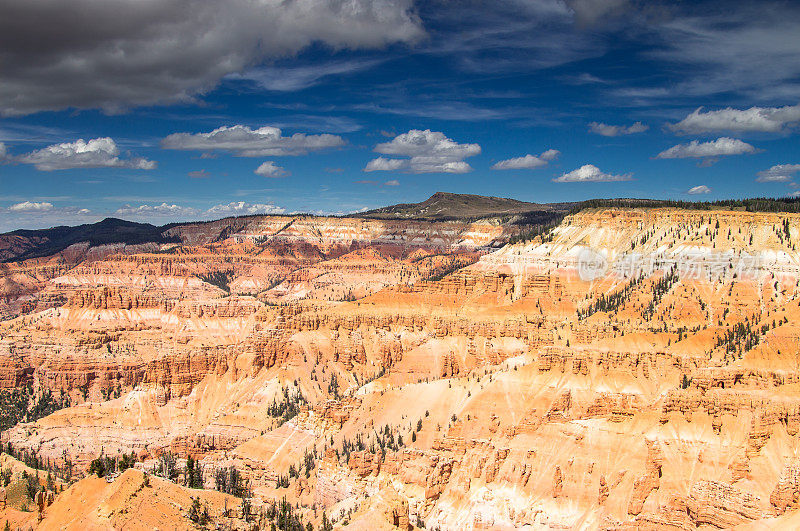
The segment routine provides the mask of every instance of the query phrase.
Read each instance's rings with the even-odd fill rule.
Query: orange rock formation
[[[316,527],[324,514],[335,526],[369,529],[509,529],[517,528],[664,529],[790,527],[800,521],[800,397],[800,252],[800,215],[667,209],[598,209],[567,216],[548,238],[491,249],[511,230],[501,225],[294,217],[261,217],[172,228],[184,243],[65,261],[57,257],[4,265],[6,286],[25,275],[32,280],[14,294],[6,287],[8,317],[0,326],[0,388],[63,391],[73,404],[36,421],[20,422],[3,433],[3,441],[56,466],[71,461],[77,478],[86,475],[89,462],[101,455],[136,454],[138,469],[156,474],[162,455],[174,455],[181,471],[172,481],[161,479],[141,503],[132,501],[142,473],[129,470],[109,484],[90,475],[63,491],[32,525],[125,527],[138,510],[147,526],[159,511],[176,529],[189,524],[182,511],[196,494],[216,509],[225,495],[214,492],[219,473],[234,467],[248,486],[247,501],[257,510],[286,497]],[[188,491],[185,465],[187,457],[200,461],[204,490]],[[210,511],[238,526],[244,515],[226,517]],[[80,499],[86,510],[68,511]]]

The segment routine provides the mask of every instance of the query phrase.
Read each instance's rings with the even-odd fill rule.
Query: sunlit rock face
[[[634,529],[793,528],[799,523],[800,341],[798,288],[800,215],[668,209],[596,209],[568,216],[550,233],[527,242],[500,246],[520,229],[501,224],[398,221],[274,216],[173,228],[184,241],[67,259],[59,256],[5,264],[2,271],[9,318],[0,324],[0,386],[6,389],[32,388],[69,396],[71,405],[35,421],[23,421],[3,433],[3,440],[57,464],[69,458],[78,478],[98,455],[136,454],[139,469],[154,472],[160,456],[171,453],[182,467],[189,456],[202,462],[202,485],[213,491],[218,471],[234,466],[249,484],[254,506],[286,498],[317,526],[324,512],[336,525],[362,529],[492,529],[541,528]],[[163,491],[182,497],[186,476],[178,475]],[[67,490],[53,507],[89,494]],[[82,481],[71,488],[99,492],[100,486]]]

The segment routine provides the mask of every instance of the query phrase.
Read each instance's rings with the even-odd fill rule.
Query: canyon
[[[0,393],[29,397],[24,413],[3,426],[0,466],[10,477],[0,493],[0,519],[22,529],[268,528],[280,513],[322,529],[730,529],[795,528],[800,518],[800,214],[705,206],[494,204],[490,213],[471,204],[477,219],[452,217],[439,196],[433,206],[382,209],[361,217],[255,216],[134,229],[146,237],[78,241],[41,234],[0,234]],[[17,492],[34,475],[39,502]],[[113,463],[114,473],[97,473],[98,463]],[[49,409],[29,407],[46,397]]]

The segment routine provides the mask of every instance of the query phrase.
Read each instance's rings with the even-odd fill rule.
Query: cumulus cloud
[[[612,137],[640,133],[648,130],[649,126],[638,121],[629,126],[613,125],[597,122],[591,122],[589,125],[589,131],[603,136]]]
[[[313,43],[321,43],[335,49],[379,48],[393,42],[414,42],[425,35],[411,0],[296,0],[289,2],[266,0],[167,0],[148,2],[133,0],[102,1],[98,0],[44,1],[8,0],[3,4],[3,15],[0,19],[0,47],[3,51],[0,84],[0,115],[13,115],[68,108],[101,108],[112,112],[132,106],[188,101],[217,85],[222,77],[280,57],[290,57]]]
[[[693,195],[703,194],[707,194],[711,192],[711,190],[708,186],[704,185],[700,185],[690,188],[687,192],[688,194]]]
[[[658,154],[655,158],[662,159],[689,158],[702,158],[756,153],[758,150],[751,145],[740,140],[727,137],[722,137],[714,141],[702,142],[695,140],[687,144],[682,144],[676,145]]]
[[[383,157],[378,157],[368,162],[364,170],[365,172],[380,171],[392,171],[407,168],[409,164],[409,160],[397,159],[391,159]]]
[[[142,204],[135,206],[127,204],[116,210],[113,214],[126,218],[132,218],[147,222],[158,222],[169,220],[216,219],[231,216],[237,216],[261,214],[279,214],[284,213],[285,209],[272,204],[250,203],[241,201],[214,205],[207,209],[197,208],[163,202],[159,204]]]
[[[380,157],[374,159],[367,164],[363,171],[388,171],[401,169],[414,173],[465,173],[473,170],[463,159],[480,154],[482,148],[477,144],[460,144],[447,137],[441,132],[414,129],[397,136],[389,142],[381,143],[376,146],[374,151],[380,154],[410,157],[409,159],[395,159]]]
[[[252,204],[241,201],[239,202],[233,202],[226,204],[219,204],[212,207],[206,211],[206,215],[215,216],[236,216],[262,214],[281,214],[285,212],[285,209],[271,204],[259,204],[261,203]]]
[[[36,229],[68,224],[72,225],[99,221],[103,217],[93,213],[89,209],[72,206],[57,206],[47,201],[26,200],[6,207],[0,207],[0,233],[18,229]]]
[[[389,180],[384,183],[385,186],[399,186],[400,184],[398,180]]]
[[[279,178],[288,175],[287,171],[281,167],[276,165],[273,161],[264,161],[254,172],[255,174],[260,175],[264,177],[275,178]]]
[[[11,205],[8,209],[11,212],[16,212],[20,213],[25,212],[43,212],[52,211],[54,208],[53,204],[49,202],[37,202],[25,201]]]
[[[209,151],[218,150],[230,152],[238,156],[249,157],[272,156],[296,156],[323,149],[343,146],[345,142],[340,136],[328,134],[311,135],[296,133],[290,136],[283,136],[281,129],[275,127],[267,126],[256,129],[241,125],[220,127],[208,133],[174,133],[163,139],[160,145],[165,149]]]
[[[800,121],[800,104],[794,106],[774,107],[752,107],[748,109],[740,110],[729,107],[720,110],[703,112],[702,107],[695,110],[678,123],[667,125],[675,133],[698,134],[723,131],[738,132],[781,132],[786,126]]]
[[[627,181],[632,180],[632,174],[609,174],[602,172],[597,166],[588,163],[573,171],[563,174],[559,177],[553,179],[553,182],[563,183],[570,182],[610,182]]]
[[[143,204],[135,207],[127,204],[115,211],[115,215],[128,216],[170,216],[174,217],[185,216],[193,216],[198,214],[198,210],[190,207],[186,207],[163,202],[159,205],[151,205]]]
[[[48,171],[78,168],[122,168],[142,170],[151,170],[156,168],[157,163],[140,157],[123,159],[119,157],[120,151],[114,140],[107,137],[102,137],[85,141],[79,138],[76,142],[56,144],[16,157],[16,161],[28,164],[32,164],[39,170]]]
[[[526,169],[536,169],[547,165],[549,161],[553,160],[559,156],[560,152],[554,149],[549,149],[538,156],[528,154],[522,157],[513,158],[497,162],[491,168],[495,170]]]
[[[8,158],[8,154],[6,145],[2,142],[0,142],[0,163]]]
[[[795,173],[800,172],[800,164],[782,164],[773,166],[769,169],[758,172],[756,181],[760,182],[788,182],[792,180]]]

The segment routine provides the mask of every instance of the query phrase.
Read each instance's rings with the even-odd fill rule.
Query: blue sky
[[[298,0],[287,2],[172,0],[153,2],[78,0],[74,2],[7,0],[0,35],[0,230],[91,222],[110,216],[155,223],[261,212],[345,213],[400,202],[421,201],[437,190],[503,196],[538,202],[571,201],[597,197],[641,197],[707,200],[736,197],[792,195],[800,175],[800,6],[795,2],[730,2],[721,11],[718,2],[641,2],[630,0],[504,0],[492,3],[449,0]]]

